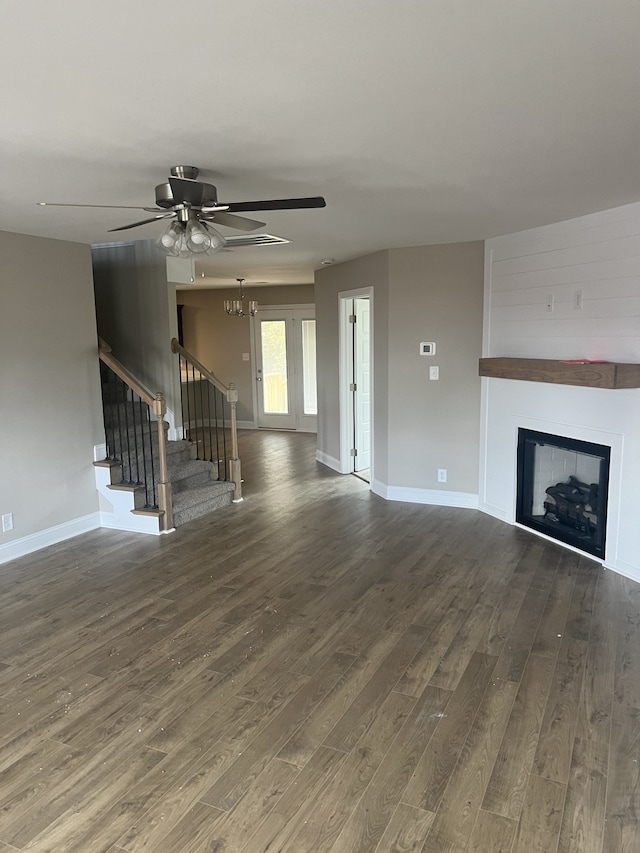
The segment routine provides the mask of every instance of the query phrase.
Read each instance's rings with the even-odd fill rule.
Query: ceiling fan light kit
[[[204,222],[199,221],[195,214],[189,213],[186,221],[182,221],[182,217],[173,220],[161,235],[157,242],[158,246],[169,255],[181,257],[187,257],[193,254],[213,254],[225,246],[225,238],[211,226]]]
[[[241,202],[218,202],[216,186],[196,180],[200,170],[193,166],[173,166],[169,180],[155,187],[156,207],[145,207],[137,208],[154,214],[151,218],[109,230],[113,232],[127,230],[165,219],[172,219],[157,241],[157,245],[169,255],[183,257],[195,254],[212,254],[225,247],[225,238],[214,228],[214,224],[249,232],[267,224],[263,222],[236,215],[239,211],[285,210],[326,207],[326,203],[323,197],[296,198]],[[37,202],[40,206],[87,207],[118,207],[113,205],[80,205]]]

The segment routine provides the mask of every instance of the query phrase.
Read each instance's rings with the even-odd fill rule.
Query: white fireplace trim
[[[483,395],[483,437],[481,455],[481,485],[480,510],[511,524],[515,524],[516,504],[518,428],[522,428],[571,438],[611,447],[605,552],[606,556],[602,565],[640,582],[640,571],[637,567],[621,559],[620,554],[621,496],[623,481],[623,462],[625,438],[623,433],[581,425],[565,417],[555,420],[523,414],[510,413],[503,419],[504,437],[499,449],[502,465],[501,484],[508,492],[501,507],[487,499],[488,486],[490,474],[488,456],[498,450],[491,442],[490,418],[484,416],[489,410],[492,383],[507,383],[516,391],[516,386],[531,385],[515,380],[482,380],[487,386]],[[522,525],[517,525],[532,533],[557,542]],[[603,395],[601,404],[606,407],[607,399]],[[591,394],[595,393],[593,389],[580,389]],[[598,559],[589,554],[584,554],[590,559]],[[564,547],[572,547],[559,542]]]

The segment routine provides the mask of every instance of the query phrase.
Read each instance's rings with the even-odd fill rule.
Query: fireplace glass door
[[[601,558],[605,557],[605,540],[610,448],[606,446],[519,428],[518,443],[516,521],[533,529]]]

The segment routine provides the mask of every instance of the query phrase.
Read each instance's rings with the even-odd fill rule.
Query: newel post
[[[237,416],[236,408],[238,399],[238,393],[232,382],[225,394],[230,405],[231,419],[231,446],[232,457],[229,461],[229,468],[230,478],[233,482],[235,487],[233,495],[233,502],[243,501],[242,494],[241,465],[238,455]]]
[[[158,431],[159,465],[159,479],[157,487],[158,493],[158,507],[163,513],[161,524],[162,529],[166,531],[173,528],[173,519],[171,495],[171,485],[168,478],[168,474],[166,450],[166,437],[164,419],[166,412],[166,402],[163,394],[158,392],[153,403],[153,411],[157,419]]]

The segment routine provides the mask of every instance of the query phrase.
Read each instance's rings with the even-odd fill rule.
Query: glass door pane
[[[262,362],[264,392],[264,414],[289,414],[289,400],[287,374],[286,325],[286,320],[261,320]]]
[[[315,320],[302,320],[302,350],[303,372],[303,411],[305,415],[317,415],[317,395],[316,372],[316,327]]]

